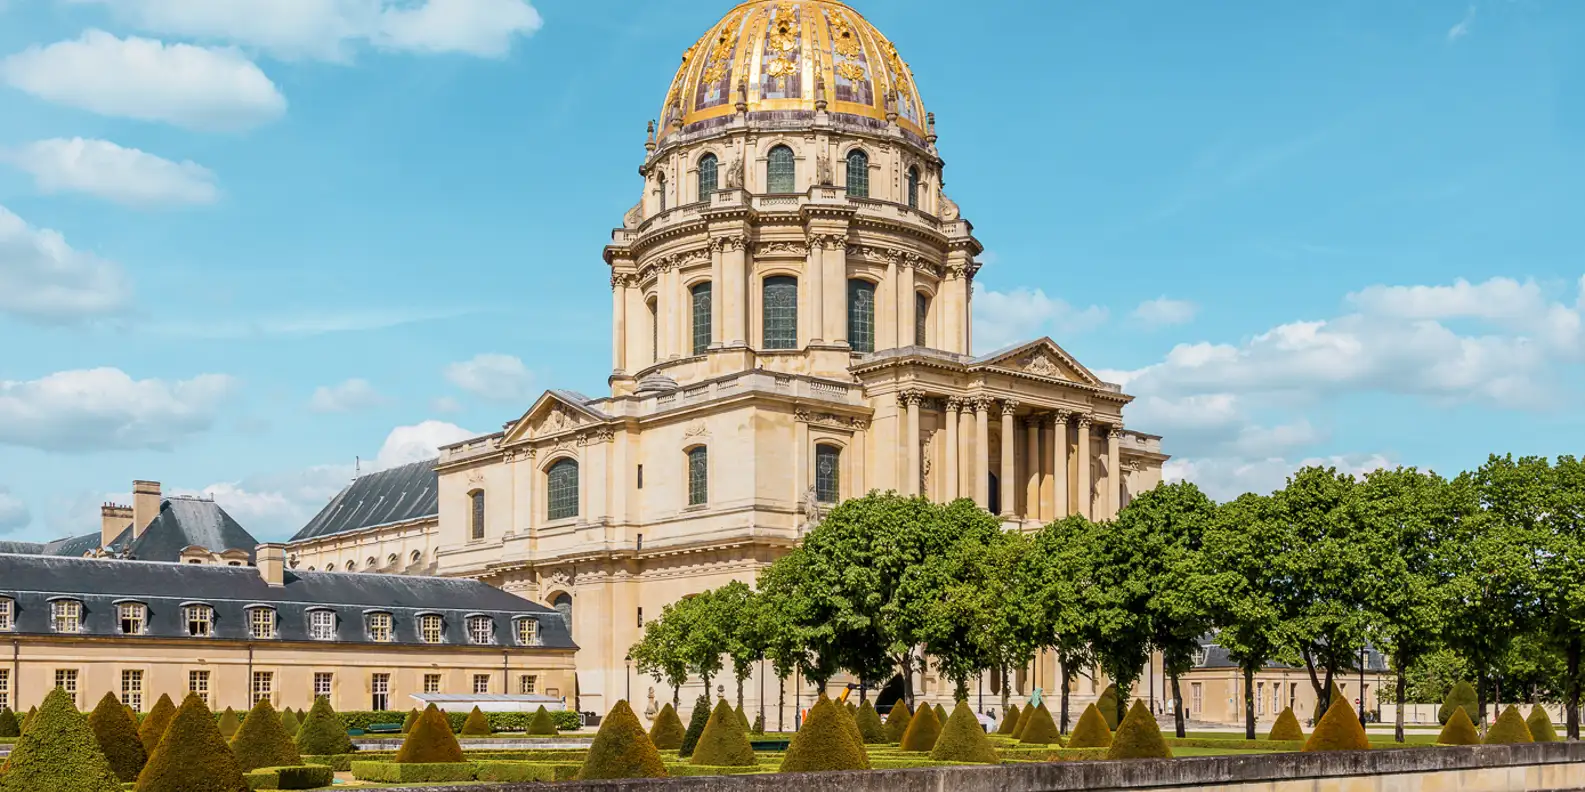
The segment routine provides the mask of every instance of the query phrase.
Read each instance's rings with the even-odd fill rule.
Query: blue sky
[[[132,478],[158,479],[171,491],[211,493],[261,538],[288,536],[352,476],[355,456],[366,468],[417,458],[433,445],[512,420],[547,386],[602,393],[609,368],[609,290],[600,248],[638,194],[644,123],[656,115],[679,55],[731,4],[469,0],[0,0],[0,537],[38,539],[96,530],[99,502],[126,499]],[[976,299],[981,347],[1046,334],[1140,398],[1125,415],[1132,427],[1165,435],[1171,470],[1221,497],[1276,487],[1297,464],[1319,460],[1355,471],[1400,463],[1456,473],[1494,452],[1557,454],[1578,450],[1585,228],[1585,5],[1560,2],[982,2],[871,0],[854,5],[898,44],[938,121],[948,189],[988,248]]]

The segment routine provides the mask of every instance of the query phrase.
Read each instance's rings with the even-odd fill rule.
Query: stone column
[[[1001,507],[1001,517],[1009,519],[1016,514],[1016,488],[1015,429],[1016,421],[1014,414],[1018,406],[1018,401],[1004,400],[1001,409],[1001,473],[999,478]]]
[[[915,390],[907,390],[899,393],[899,400],[906,408],[906,420],[903,440],[907,462],[905,480],[900,490],[904,495],[920,495],[921,463],[920,430],[920,403],[923,398],[923,392]]]
[[[709,248],[711,260],[711,335],[709,348],[717,348],[722,346],[725,339],[724,328],[724,309],[728,303],[724,263],[723,240],[718,238],[709,240]]]
[[[825,286],[824,313],[826,320],[825,340],[834,343],[848,343],[846,304],[847,289],[846,274],[846,235],[827,234],[822,241],[824,248],[823,259]]]
[[[614,273],[611,278],[612,290],[613,340],[612,345],[613,373],[625,373],[627,365],[627,287],[628,276]]]
[[[976,442],[974,475],[975,479],[974,485],[975,501],[981,508],[989,508],[989,483],[988,479],[989,469],[989,411],[991,407],[991,400],[986,397],[977,397],[974,402],[976,429]]]
[[[808,294],[810,298],[807,306],[800,306],[801,313],[808,315],[809,332],[805,343],[820,343],[826,338],[824,331],[824,317],[826,297],[824,282],[823,252],[819,235],[810,235],[807,240],[806,279],[809,285]]]
[[[1051,464],[1054,482],[1053,519],[1061,519],[1070,515],[1069,499],[1070,483],[1068,459],[1069,441],[1069,421],[1071,414],[1063,409],[1053,413],[1052,421],[1054,441],[1050,448]]]
[[[660,350],[657,351],[657,361],[666,360],[677,356],[678,321],[681,311],[678,282],[678,271],[670,262],[664,264],[657,285],[657,311],[660,315],[662,324],[659,340]]]
[[[1092,508],[1092,491],[1093,487],[1091,457],[1090,427],[1093,419],[1088,415],[1079,415],[1078,420],[1078,433],[1077,442],[1078,446],[1077,473],[1078,513],[1090,519],[1095,519],[1095,514]]]
[[[1025,506],[1023,513],[1025,519],[1038,521],[1041,517],[1041,463],[1040,444],[1042,420],[1037,416],[1031,415],[1023,421],[1026,437],[1025,472]]]
[[[945,440],[946,444],[945,463],[945,485],[942,497],[943,502],[949,502],[959,497],[959,438],[958,425],[960,420],[961,400],[956,397],[945,400]]]
[[[1055,508],[1056,501],[1053,457],[1054,457],[1057,440],[1056,428],[1052,416],[1048,414],[1042,416],[1040,423],[1042,436],[1042,454],[1039,460],[1039,487],[1041,498],[1041,509],[1040,520],[1045,523],[1060,517]]]
[[[1107,432],[1107,466],[1104,515],[1107,519],[1114,518],[1121,509],[1121,478],[1119,444],[1123,430],[1120,425],[1112,425]]]
[[[976,436],[976,425],[973,398],[963,398],[961,402],[961,410],[959,433],[959,497],[974,499],[976,490],[973,483],[978,452],[971,452],[969,447]]]
[[[746,237],[739,235],[723,239],[723,294],[718,304],[723,316],[721,341],[738,346],[744,345],[748,339],[748,314],[750,297],[748,291],[749,274],[747,266]]]
[[[896,322],[896,347],[905,347],[915,344],[915,273],[907,261],[898,261],[898,286],[896,296],[896,310],[893,314]]]

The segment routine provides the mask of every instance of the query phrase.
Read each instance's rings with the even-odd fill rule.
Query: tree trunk
[[[1068,735],[1070,728],[1070,690],[1072,677],[1068,662],[1061,662],[1060,719],[1060,732]]]
[[[1478,720],[1477,727],[1485,723],[1486,719],[1486,710],[1488,687],[1485,673],[1482,671],[1477,673],[1477,678],[1476,685],[1477,689],[1478,711],[1477,710]]]
[[[680,708],[680,685],[673,685],[673,698],[674,710]]]
[[[1004,664],[999,667],[999,673],[1001,709],[1004,715],[1008,709],[1011,695],[1007,671],[1007,666]]]
[[[1256,721],[1254,707],[1253,690],[1254,666],[1247,666],[1243,668],[1245,685],[1244,695],[1245,701],[1245,722],[1246,740],[1256,740]],[[1179,737],[1183,736],[1180,731]]]
[[[1402,664],[1400,662],[1397,675],[1396,686],[1397,710],[1395,720],[1395,741],[1399,743],[1405,743],[1405,717],[1404,713],[1406,692],[1406,681]]]
[[[740,676],[736,678],[737,700],[737,707],[739,710],[743,709],[744,697],[744,686],[745,678]]]
[[[1576,634],[1570,637],[1567,647],[1567,674],[1568,680],[1565,706],[1566,710],[1566,735],[1569,740],[1580,740],[1580,717],[1579,713],[1580,691],[1580,682],[1581,640]]]
[[[784,720],[786,677],[781,677],[779,680],[778,692],[777,723],[777,731],[780,733],[785,733],[785,724]]]
[[[1186,736],[1186,714],[1183,707],[1180,680],[1178,673],[1171,673],[1170,678],[1174,701],[1175,735],[1181,739]]]
[[[1301,648],[1301,654],[1316,697],[1316,709],[1314,717],[1317,721],[1324,712],[1330,692],[1330,680],[1328,676],[1328,685],[1323,687],[1317,673],[1316,665],[1308,647]]]
[[[913,671],[912,652],[910,651],[901,658],[903,681],[903,697],[911,712],[916,709],[916,703],[912,677]]]

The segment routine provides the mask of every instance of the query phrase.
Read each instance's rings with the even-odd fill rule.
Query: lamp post
[[[1366,702],[1365,693],[1365,671],[1368,660],[1368,647],[1362,647],[1359,675],[1359,712],[1358,714],[1362,729],[1365,725],[1367,720],[1365,709]]]
[[[625,657],[624,662],[626,670],[625,676],[626,690],[626,699],[631,707],[631,671],[632,659],[630,654]]]

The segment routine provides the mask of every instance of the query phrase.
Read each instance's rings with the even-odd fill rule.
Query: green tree
[[[1551,641],[1562,656],[1563,668],[1547,673],[1542,663],[1536,676],[1541,679],[1562,680],[1560,694],[1564,704],[1566,734],[1572,740],[1580,737],[1580,716],[1581,634],[1585,629],[1585,462],[1572,456],[1559,456],[1542,492],[1546,505],[1543,517],[1536,522],[1533,542],[1539,551],[1532,555],[1535,564],[1534,584],[1539,613],[1537,633]]]
[[[643,637],[630,648],[629,655],[640,672],[650,674],[656,682],[664,681],[673,688],[673,705],[679,703],[680,689],[687,681],[689,674],[689,664],[683,652],[683,617],[666,618],[671,614],[675,614],[677,610],[676,603],[664,606],[660,618],[653,618],[645,623]]]
[[[1089,637],[1093,633],[1095,614],[1087,609],[1087,600],[1080,595],[1094,580],[1089,542],[1098,527],[1082,516],[1075,515],[1050,523],[1034,536],[1026,563],[1029,591],[1025,598],[1029,605],[1035,646],[1054,650],[1058,660],[1060,697],[1059,727],[1062,733],[1068,733],[1070,726],[1070,688],[1083,670],[1094,665],[1095,657]]]
[[[1272,661],[1284,658],[1288,640],[1277,601],[1282,583],[1272,559],[1284,548],[1284,533],[1274,515],[1272,499],[1248,493],[1219,507],[1205,535],[1204,560],[1195,589],[1203,593],[1217,628],[1217,641],[1239,665],[1244,677],[1245,739],[1256,739],[1253,675]],[[1175,688],[1177,710],[1183,711],[1181,695]]]
[[[796,598],[802,593],[797,581],[802,550],[795,550],[761,572],[758,583],[759,593],[754,615],[759,623],[757,629],[765,645],[765,654],[778,681],[777,732],[786,731],[784,718],[787,680],[796,670],[809,664],[809,647],[816,638],[800,622],[799,611],[807,604]]]
[[[301,754],[308,755],[325,755],[349,753],[353,748],[345,723],[329,704],[328,698],[322,696],[316,698],[296,737],[296,741]]]
[[[918,640],[944,677],[954,682],[954,700],[967,700],[969,681],[982,673],[1007,661],[1019,647],[997,645],[1002,636],[987,627],[1005,618],[1005,607],[998,607],[998,599],[1018,586],[1008,562],[1016,560],[1018,541],[1001,531],[997,519],[965,499],[945,506],[943,517],[963,538],[940,554],[925,559],[904,574],[899,600],[910,604],[905,609],[909,617],[901,632]]]
[[[1150,602],[1156,580],[1135,573],[1152,544],[1138,525],[1122,526],[1111,523],[1093,524],[1085,546],[1080,552],[1087,558],[1087,575],[1082,579],[1086,585],[1076,587],[1077,604],[1088,613],[1086,634],[1098,665],[1113,682],[1117,690],[1116,719],[1120,721],[1127,713],[1128,695],[1149,659],[1153,636]]]
[[[763,631],[763,625],[757,613],[760,606],[760,598],[751,587],[740,581],[732,581],[713,591],[710,600],[714,618],[718,621],[725,636],[725,650],[731,663],[736,689],[736,705],[740,710],[743,706],[745,682],[752,672],[754,664],[764,658],[768,642]]]

